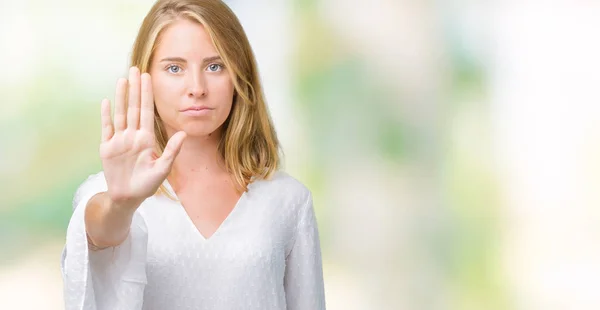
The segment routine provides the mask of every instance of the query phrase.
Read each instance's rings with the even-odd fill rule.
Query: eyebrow
[[[166,57],[168,58],[164,58],[159,62],[176,62],[187,63],[187,60],[181,57]],[[205,63],[214,61],[221,60],[221,57],[219,56],[212,56],[204,58],[202,62]]]

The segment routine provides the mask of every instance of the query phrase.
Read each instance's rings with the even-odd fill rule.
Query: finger
[[[127,127],[130,129],[137,129],[139,124],[140,110],[140,73],[138,67],[131,67],[129,73],[129,78],[128,91],[129,97],[128,97],[127,120]]]
[[[141,74],[141,96],[140,129],[145,129],[153,133],[154,119],[154,101],[151,80],[151,76],[147,73]]]
[[[166,171],[170,171],[170,170],[175,159],[181,149],[183,142],[186,137],[185,132],[179,131],[172,136],[167,143],[161,157],[157,159],[157,166],[162,170]]]
[[[115,100],[114,128],[115,132],[124,130],[126,126],[126,109],[125,105],[127,100],[125,99],[126,95],[127,80],[123,78],[120,78],[117,83],[116,93]]]
[[[103,99],[101,105],[101,120],[102,132],[101,137],[102,135],[101,142],[103,142],[108,141],[113,135],[113,126],[111,117],[111,113],[110,102],[108,99]]]

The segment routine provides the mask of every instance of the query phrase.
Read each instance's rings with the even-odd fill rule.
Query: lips
[[[212,115],[213,108],[210,108],[206,106],[192,106],[180,111],[182,114],[191,117],[202,117]]]
[[[189,111],[200,111],[207,110],[211,110],[213,109],[206,106],[191,106],[193,107],[189,107],[182,110],[182,112]]]

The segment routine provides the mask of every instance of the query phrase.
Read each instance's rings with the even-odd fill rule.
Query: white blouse
[[[77,189],[73,203],[74,211],[69,224],[61,264],[66,309],[155,310],[211,309],[312,310],[325,309],[325,299],[319,234],[310,191],[301,183],[286,173],[278,170],[270,180],[258,180],[251,183],[234,208],[214,234],[208,240],[202,236],[180,203],[161,195],[147,198],[134,214],[129,235],[121,245],[97,251],[88,251],[83,209],[92,196],[107,189],[106,181],[103,172],[92,175]],[[164,186],[176,197],[171,185],[165,180]]]

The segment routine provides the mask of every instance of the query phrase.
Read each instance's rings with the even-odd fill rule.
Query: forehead
[[[210,37],[204,26],[197,22],[191,21],[183,18],[172,23],[162,31],[158,39],[155,53],[158,59],[165,57],[182,57],[188,59],[189,61],[198,60],[205,57],[218,55]]]

